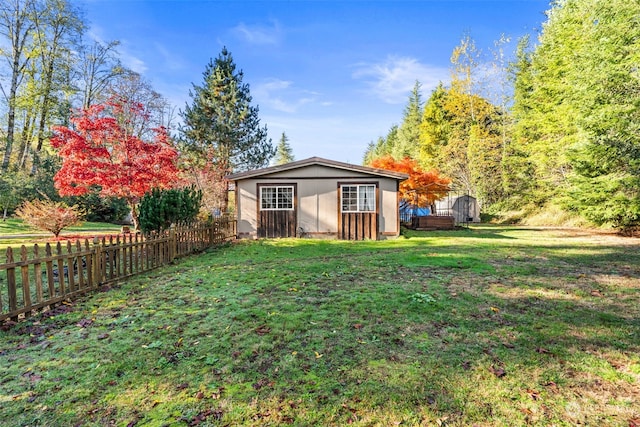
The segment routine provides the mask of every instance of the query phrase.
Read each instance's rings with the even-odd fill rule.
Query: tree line
[[[416,82],[399,125],[392,126],[387,135],[370,144],[364,155],[364,164],[436,172],[430,176],[477,197],[485,212],[518,211],[525,215],[555,206],[599,224],[609,224],[627,231],[640,225],[640,20],[640,3],[621,0],[555,0],[535,41],[529,35],[514,42],[503,36],[484,54],[468,34],[452,52],[451,81],[438,85],[423,102],[420,82]],[[88,41],[82,12],[69,0],[5,0],[0,6],[0,88],[2,93],[0,139],[0,206],[5,214],[14,210],[25,200],[46,199],[79,205],[96,220],[110,220],[136,208],[141,197],[152,189],[193,187],[200,192],[206,212],[225,212],[229,205],[226,176],[232,172],[292,161],[294,157],[284,132],[276,148],[267,136],[267,128],[261,124],[243,74],[226,48],[205,66],[201,83],[192,85],[187,106],[178,111],[141,76],[123,66],[118,54],[118,41]]]
[[[85,212],[90,220],[116,221],[130,210],[137,226],[137,206],[143,196],[152,190],[193,187],[200,195],[205,210],[210,213],[224,212],[230,207],[225,176],[234,171],[266,166],[277,152],[258,118],[258,107],[253,105],[248,84],[243,82],[243,72],[238,70],[230,52],[225,48],[204,69],[202,83],[192,85],[189,104],[178,111],[139,74],[123,66],[119,56],[117,40],[106,42],[87,40],[85,33],[88,26],[82,11],[70,0],[8,0],[0,5],[0,77],[2,124],[0,131],[0,204],[4,217],[26,200],[43,199],[56,203],[63,201]]]
[[[477,197],[486,212],[521,211],[525,216],[554,206],[582,217],[596,224],[608,224],[623,230],[632,230],[640,224],[640,3],[621,0],[559,0],[553,2],[536,40],[526,36],[518,40],[512,55],[506,55],[511,42],[506,36],[496,42],[487,56],[477,48],[470,35],[465,35],[452,53],[451,81],[434,89],[423,103],[420,84],[416,82],[405,109],[401,124],[392,126],[387,135],[369,144],[363,162],[368,165],[381,156],[414,159],[424,169],[434,169],[452,180],[452,185]]]

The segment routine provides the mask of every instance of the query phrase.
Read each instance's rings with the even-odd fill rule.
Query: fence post
[[[29,267],[27,263],[27,250],[25,245],[22,245],[20,259],[23,265],[21,267],[21,274],[23,297],[23,304],[25,308],[29,310],[25,311],[25,317],[31,317],[31,308],[32,304],[30,288],[29,277]]]
[[[172,223],[169,229],[169,263],[173,262],[177,255],[177,240],[176,225]]]
[[[12,266],[7,269],[8,291],[8,304],[9,312],[17,311],[17,294],[15,272],[15,266]],[[8,247],[6,251],[6,256],[7,264],[14,264],[14,258],[12,248]],[[18,319],[17,315],[10,318],[13,321],[17,321]]]
[[[92,261],[93,269],[92,273],[93,275],[93,283],[96,288],[101,282],[101,257],[102,259],[100,240],[98,237],[95,237],[93,241]]]

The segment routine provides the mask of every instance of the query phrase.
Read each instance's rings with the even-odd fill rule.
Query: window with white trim
[[[375,199],[376,191],[376,185],[367,184],[365,185],[342,185],[341,190],[342,212],[376,212],[376,203]]]
[[[293,199],[294,191],[293,186],[262,186],[260,189],[260,206],[261,210],[294,210]]]

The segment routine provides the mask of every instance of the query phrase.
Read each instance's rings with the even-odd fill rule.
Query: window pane
[[[267,187],[262,187],[261,190],[261,208],[264,209],[271,209],[274,207],[273,205],[275,193],[275,188]]]
[[[346,185],[341,187],[342,197],[342,212],[376,212],[376,185],[367,185]]]
[[[375,211],[375,186],[371,185],[364,185],[359,187],[359,211],[365,211],[370,212]]]
[[[260,204],[260,208],[263,210],[289,210],[293,209],[293,187],[280,187],[274,186],[272,187],[260,187],[260,194],[261,199]]]
[[[289,187],[282,187],[278,189],[278,200],[277,209],[293,209],[293,188]]]
[[[345,212],[354,212],[358,210],[358,200],[357,196],[358,192],[358,186],[342,186],[342,210]]]

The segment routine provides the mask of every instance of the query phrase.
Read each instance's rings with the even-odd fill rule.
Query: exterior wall
[[[377,176],[351,171],[347,171],[314,165],[307,168],[282,172],[254,179],[244,179],[236,182],[236,206],[238,218],[238,235],[242,238],[253,238],[257,237],[258,217],[258,199],[257,188],[258,184],[271,184],[278,185],[297,184],[297,228],[301,228],[306,236],[315,237],[336,238],[338,234],[338,217],[340,213],[338,194],[338,183],[377,183],[379,196],[378,213],[378,234],[381,239],[399,236],[398,200],[397,191],[398,183],[396,179]]]

